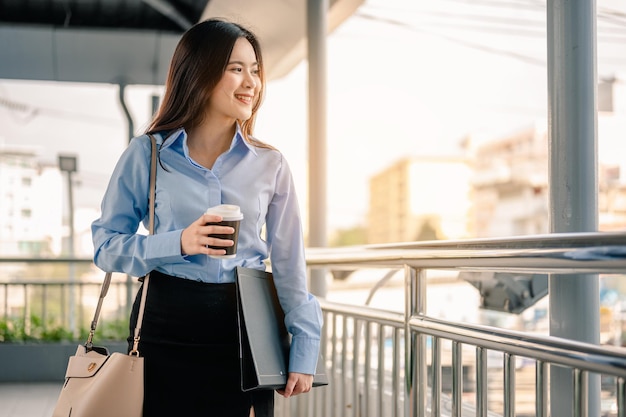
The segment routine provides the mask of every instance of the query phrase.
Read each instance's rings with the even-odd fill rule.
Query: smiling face
[[[253,106],[258,99],[261,88],[260,70],[254,49],[248,40],[240,37],[235,43],[225,71],[219,82],[215,87],[209,101],[208,114],[210,119],[218,118],[227,119],[233,123],[237,120],[243,121],[251,118]]]

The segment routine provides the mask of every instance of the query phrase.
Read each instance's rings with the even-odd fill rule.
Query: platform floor
[[[0,417],[50,417],[52,413],[61,388],[61,383],[0,383]]]

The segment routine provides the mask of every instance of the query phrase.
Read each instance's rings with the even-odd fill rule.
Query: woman
[[[269,258],[281,304],[286,314],[285,323],[292,336],[287,388],[277,391],[286,398],[311,390],[319,349],[322,319],[319,303],[306,289],[306,269],[303,238],[297,200],[289,166],[280,152],[252,137],[254,120],[261,103],[265,85],[264,70],[258,39],[248,30],[237,24],[211,18],[195,25],[183,35],[173,55],[161,105],[146,134],[133,139],[118,161],[103,199],[101,217],[93,222],[94,261],[99,268],[140,277],[150,273],[150,282],[138,351],[145,359],[144,416],[273,416],[273,391],[241,392],[234,273],[237,266],[265,270],[265,261]],[[236,257],[231,259],[214,258],[208,255],[223,255],[233,241],[208,235],[233,233],[233,228],[206,224],[222,221],[220,216],[203,214],[207,208],[221,204],[239,205],[244,215],[240,228]],[[150,141],[147,134],[155,135],[158,147],[158,166],[155,205],[155,234],[150,236],[138,232],[139,223],[147,224],[149,185]],[[137,297],[131,315],[129,343],[132,339],[139,302]]]

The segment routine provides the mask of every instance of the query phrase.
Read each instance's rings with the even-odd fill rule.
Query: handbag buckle
[[[133,347],[131,351],[130,350],[129,355],[139,357],[139,355],[138,346],[140,337],[134,337]]]

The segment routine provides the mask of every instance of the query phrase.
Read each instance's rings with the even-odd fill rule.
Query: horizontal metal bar
[[[523,357],[532,358],[554,364],[622,377],[626,377],[626,349],[610,346],[600,346],[551,336],[531,335],[527,333],[497,328],[489,326],[449,322],[427,317],[415,317],[409,320],[410,329],[415,332],[427,334],[444,339],[458,341],[462,343],[507,353]],[[403,327],[404,319],[402,313],[396,313],[364,307],[340,304],[320,299],[322,310],[351,317],[359,320],[368,320],[399,328]]]
[[[20,280],[18,281],[0,281],[0,285],[5,286],[13,286],[17,287],[24,286],[39,286],[43,287],[58,286],[67,286],[71,285],[76,286],[95,286],[99,287],[102,286],[102,282],[98,281],[30,281]],[[117,281],[118,284],[122,284],[126,285],[126,281]]]
[[[72,258],[64,257],[52,258],[22,257],[14,257],[10,258],[6,257],[0,257],[0,263],[68,263],[82,263],[80,264],[89,263],[89,264],[93,263],[93,258]]]
[[[409,322],[411,330],[463,343],[524,357],[532,358],[553,364],[621,377],[626,377],[626,349],[606,345],[602,346],[551,336],[531,335],[527,333],[496,328],[488,326],[449,322],[427,317],[414,317]]]
[[[467,250],[494,249],[523,249],[574,248],[600,246],[621,246],[626,245],[626,232],[576,232],[574,233],[555,233],[487,238],[477,238],[454,240],[400,242],[384,244],[376,244],[356,246],[351,246],[347,248],[332,248],[333,253],[346,249],[350,251],[355,249],[360,250],[391,249],[444,249],[448,250],[457,249]],[[317,251],[329,248],[312,248]]]
[[[435,253],[418,253],[414,251],[382,250],[378,253],[358,254],[340,257],[316,255],[311,255],[307,261],[310,267],[338,269],[348,269],[368,267],[375,268],[401,268],[406,265],[420,269],[440,269],[481,271],[482,270],[508,272],[568,274],[596,273],[615,274],[623,274],[626,270],[626,259],[596,260],[574,260],[555,257],[540,257],[538,253],[533,257],[515,257],[508,255],[495,255],[491,257],[480,257],[480,254],[449,254],[437,258]]]
[[[329,301],[323,298],[319,298],[319,302],[323,311],[339,315],[354,317],[359,320],[367,320],[373,322],[398,328],[404,328],[405,313],[400,313],[377,309],[365,306],[348,305]]]
[[[462,241],[410,242],[410,243],[340,248],[308,248],[307,253],[307,263],[309,267],[353,268],[358,267],[385,268],[400,268],[407,265],[415,268],[430,269],[478,270],[567,274],[594,273],[624,273],[626,269],[626,233],[595,233],[557,234],[500,239],[470,239]]]

